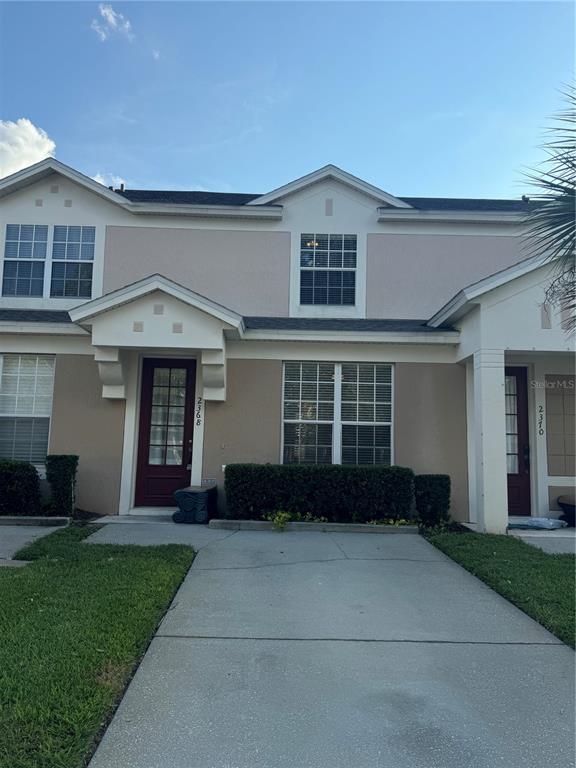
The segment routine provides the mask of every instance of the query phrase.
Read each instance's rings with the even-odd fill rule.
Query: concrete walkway
[[[42,526],[14,525],[0,525],[0,566],[4,566],[21,565],[23,561],[13,560],[14,554],[23,547],[41,537],[52,533],[57,528]]]
[[[531,530],[510,530],[509,534],[521,539],[527,543],[544,551],[550,554],[576,554],[576,529],[572,528],[565,528],[561,529],[547,531]]]
[[[93,759],[89,768],[402,768],[569,768],[574,759],[574,653],[549,633],[416,535],[385,535],[212,531],[194,526],[151,524],[109,525],[90,538],[94,541],[148,542],[182,536],[201,549],[151,645]]]

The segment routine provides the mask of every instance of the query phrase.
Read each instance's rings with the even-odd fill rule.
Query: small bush
[[[319,517],[308,514],[304,515],[297,513],[280,510],[272,513],[268,513],[264,515],[264,519],[273,523],[274,527],[279,530],[283,530],[288,522],[294,522],[328,523],[328,519],[324,517]]]
[[[451,485],[450,476],[441,474],[424,474],[415,476],[415,497],[416,509],[420,524],[424,527],[428,528],[445,525],[449,520]]]
[[[324,517],[330,522],[357,522],[361,523],[380,518],[406,518],[412,515],[414,486],[412,469],[401,467],[317,465],[228,464],[225,473],[225,486],[227,505],[227,517],[234,519],[262,519],[278,510],[303,516]]]
[[[36,468],[28,462],[13,460],[0,460],[0,515],[4,516],[19,515],[39,515],[41,505],[39,479]]]
[[[76,475],[79,457],[74,455],[47,455],[46,460],[46,476],[51,489],[51,497],[50,514],[72,517],[74,513],[75,503],[75,497]]]

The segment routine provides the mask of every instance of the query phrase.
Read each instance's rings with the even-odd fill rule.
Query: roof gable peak
[[[321,168],[273,190],[246,204],[250,205],[263,205],[270,204],[288,195],[293,194],[321,181],[328,180],[334,180],[346,185],[374,199],[382,204],[398,208],[411,208],[412,206],[400,198],[396,197],[332,164],[329,164]]]

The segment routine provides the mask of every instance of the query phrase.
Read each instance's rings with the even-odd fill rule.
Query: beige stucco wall
[[[289,232],[234,231],[182,228],[136,227],[108,226],[106,236],[104,267],[104,294],[157,272],[204,296],[244,315],[288,315],[289,297],[290,237]]]
[[[282,376],[282,362],[278,360],[229,360],[227,366],[227,402],[205,402],[204,452],[203,457],[203,478],[216,481],[221,489],[223,482],[222,465],[230,462],[280,463]],[[223,491],[219,490],[220,501],[223,501]]]
[[[436,364],[400,363],[395,366],[395,390],[394,423],[395,463],[412,468],[417,473],[442,473],[450,475],[452,484],[451,516],[457,520],[468,520],[466,396],[465,367],[455,364]]]
[[[519,238],[508,236],[385,234],[369,234],[367,242],[367,317],[378,318],[412,318],[427,319],[438,310],[457,292],[470,284],[522,260],[524,256]]]
[[[57,355],[56,360],[53,406],[49,446],[49,453],[74,454],[79,455],[77,495],[77,506],[82,509],[101,514],[117,514],[119,500],[125,402],[104,400],[96,363],[91,357],[76,355]]]
[[[395,463],[413,468],[416,473],[448,473],[452,480],[452,517],[461,520],[468,520],[465,368],[455,364],[424,364],[403,363],[395,365]],[[222,488],[223,479],[222,466],[229,462],[279,463],[281,456],[281,426],[282,362],[278,360],[228,360],[228,398],[224,403],[206,402],[203,463],[203,479],[217,482]]]

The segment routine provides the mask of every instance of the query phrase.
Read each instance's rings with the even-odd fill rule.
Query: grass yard
[[[18,552],[18,558],[35,561],[22,568],[0,568],[0,768],[76,768],[85,765],[124,688],[194,557],[193,549],[179,545],[148,547],[82,544],[82,540],[96,529],[92,525],[59,530]]]
[[[570,554],[548,554],[511,536],[470,533],[441,533],[429,536],[429,541],[454,560],[521,609],[567,644],[575,646],[575,556]]]

